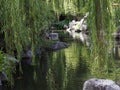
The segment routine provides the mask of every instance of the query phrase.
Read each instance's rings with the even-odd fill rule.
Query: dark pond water
[[[25,66],[27,65],[22,66],[24,67],[23,71],[23,75],[22,79],[15,80],[15,85],[12,90],[82,90],[82,87],[84,82],[87,78],[87,67],[88,69],[86,62],[87,62],[85,58],[83,57],[85,56],[87,52],[86,48],[82,48],[80,44],[78,43],[71,43],[70,47],[54,52],[43,52],[41,56],[40,57],[42,58],[37,58],[35,62],[35,65],[31,66],[32,65]],[[83,52],[84,50],[84,54]]]

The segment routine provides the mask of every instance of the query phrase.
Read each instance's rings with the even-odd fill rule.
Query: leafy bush
[[[70,20],[65,19],[65,20],[58,22],[54,23],[52,26],[56,28],[54,29],[61,30],[59,29],[64,29],[64,25],[68,25],[69,21]]]

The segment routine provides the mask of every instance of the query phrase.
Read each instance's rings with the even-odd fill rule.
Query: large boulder
[[[102,79],[92,78],[94,79],[90,79],[86,81],[85,82],[83,88],[83,90],[120,90],[120,88],[114,81],[106,79]]]

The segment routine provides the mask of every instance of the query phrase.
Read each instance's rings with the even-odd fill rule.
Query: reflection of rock
[[[53,51],[58,50],[69,47],[70,45],[70,44],[63,42],[57,41],[59,42],[55,42],[57,43],[51,45],[51,47],[50,47]]]
[[[118,27],[117,31],[112,34],[114,38],[114,49],[113,54],[114,52],[115,59],[119,59],[120,57],[120,52],[119,54],[120,50],[120,27]]]
[[[7,81],[8,79],[5,73],[4,72],[0,72],[0,87],[2,85],[2,81]]]
[[[44,48],[36,48],[35,50],[35,54],[37,57],[41,56],[42,52],[46,51],[45,50]]]
[[[23,55],[21,59],[21,66],[23,74],[22,76],[23,80],[23,83],[27,89],[28,85],[30,89],[31,86],[31,83],[33,83],[33,76],[34,72],[33,71],[34,69],[32,63],[32,59],[33,55],[32,50],[28,49],[26,50],[24,50]]]
[[[92,78],[94,79],[90,79],[86,81],[85,82],[83,88],[83,90],[120,90],[120,88],[117,84],[116,85],[114,81],[105,79],[100,79]]]

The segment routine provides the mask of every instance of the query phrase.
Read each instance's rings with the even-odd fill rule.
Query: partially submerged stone
[[[106,79],[102,79],[92,78],[94,79],[90,79],[86,81],[85,82],[83,88],[83,90],[120,90],[120,88],[114,81]]]
[[[23,63],[21,64],[32,65],[32,59],[33,55],[32,50],[24,50],[21,61]]]
[[[70,46],[70,44],[63,42],[58,41],[58,43],[57,41],[54,45],[53,43],[50,48],[54,51],[59,50],[66,48]]]

